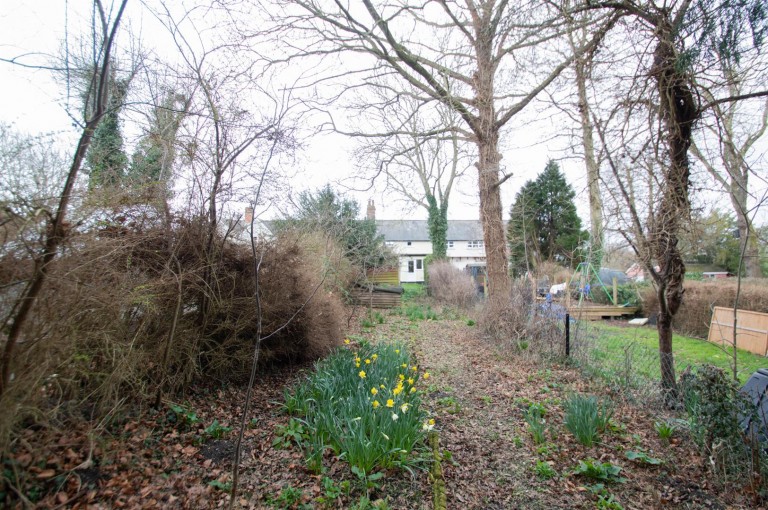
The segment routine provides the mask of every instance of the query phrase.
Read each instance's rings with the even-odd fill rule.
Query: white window
[[[412,242],[411,241],[407,241],[407,246],[411,246],[412,244]]]
[[[476,249],[483,248],[484,246],[484,241],[482,240],[474,240],[472,241],[468,241],[468,248],[472,249]]]
[[[452,240],[447,242],[447,247],[449,248],[453,248],[454,246],[454,240],[453,242]]]
[[[416,262],[416,268],[417,270],[421,270],[423,268],[422,263],[422,259],[417,259]]]
[[[408,272],[410,273],[414,273],[414,261],[410,260],[412,261],[408,261]]]

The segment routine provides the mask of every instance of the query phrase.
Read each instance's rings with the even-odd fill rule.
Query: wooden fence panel
[[[737,310],[737,334],[736,338],[737,348],[749,351],[764,356],[768,355],[768,314],[744,310]],[[713,313],[709,330],[708,341],[722,345],[733,345],[733,308],[715,307]]]

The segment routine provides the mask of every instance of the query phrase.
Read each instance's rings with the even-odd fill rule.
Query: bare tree
[[[739,96],[748,91],[766,71],[766,64],[753,60],[749,69],[740,69],[726,61],[718,62],[722,80],[710,86],[701,86],[703,98],[714,106],[705,113],[703,121],[703,132],[699,141],[691,144],[691,152],[728,196],[736,216],[747,277],[762,277],[762,271],[760,265],[757,240],[750,216],[750,201],[752,193],[750,186],[750,177],[760,177],[756,164],[761,155],[755,153],[756,146],[768,127],[768,98],[722,104],[716,102],[716,89],[723,89],[728,96]]]
[[[589,2],[584,9],[608,9],[637,21],[647,36],[646,42],[653,51],[641,57],[636,78],[646,74],[651,80],[641,91],[640,97],[630,98],[628,102],[636,104],[643,100],[650,106],[647,111],[658,135],[653,150],[655,162],[650,168],[659,170],[649,182],[656,185],[654,202],[649,202],[648,219],[644,227],[637,210],[631,211],[633,236],[627,236],[651,275],[656,286],[659,301],[658,326],[662,384],[670,396],[676,395],[676,381],[672,345],[672,320],[682,304],[685,267],[678,245],[678,233],[690,214],[689,194],[691,171],[688,153],[692,143],[694,128],[704,109],[723,102],[729,102],[740,98],[726,97],[703,105],[699,102],[700,92],[693,77],[699,69],[696,64],[712,57],[711,43],[729,48],[732,55],[738,55],[742,38],[748,30],[742,10],[750,6],[715,5],[705,1],[685,0],[669,3],[622,1]],[[614,175],[620,183],[622,169],[615,158],[608,158]],[[630,204],[630,190],[623,183],[619,191],[626,204]],[[686,38],[694,40],[693,48],[685,46]]]
[[[357,158],[361,166],[370,168],[373,174],[367,178],[372,186],[376,180],[383,180],[387,189],[397,194],[409,205],[423,208],[428,214],[429,235],[432,243],[432,256],[437,259],[445,258],[447,249],[447,215],[451,193],[469,165],[466,141],[461,140],[457,131],[458,115],[440,103],[423,105],[412,96],[404,95],[377,112],[372,112],[375,117],[372,121],[383,133],[379,138],[363,137],[356,151]]]
[[[446,1],[416,5],[405,2],[378,4],[371,0],[363,0],[360,9],[340,3],[333,5],[313,0],[294,0],[290,6],[298,6],[304,14],[298,14],[290,7],[284,14],[290,29],[313,40],[298,54],[315,56],[343,52],[355,52],[373,58],[374,62],[366,76],[389,74],[406,81],[424,101],[437,101],[456,112],[461,119],[464,135],[476,144],[480,216],[483,225],[489,284],[489,297],[493,300],[506,300],[510,290],[505,233],[503,226],[500,187],[512,174],[502,174],[499,142],[503,128],[527,106],[573,62],[574,54],[560,51],[566,47],[563,38],[570,28],[554,4],[486,0],[462,4]],[[576,50],[578,55],[594,46],[610,25],[611,21],[596,28],[591,41]]]
[[[101,0],[94,0],[93,49],[92,81],[85,97],[85,104],[93,105],[86,109],[82,124],[82,131],[55,211],[52,217],[45,237],[44,248],[34,256],[34,273],[20,297],[9,324],[8,334],[0,360],[0,397],[7,389],[11,379],[14,349],[30,316],[32,308],[45,282],[49,266],[56,257],[59,247],[66,237],[68,225],[66,218],[74,187],[84,159],[94,133],[105,114],[109,99],[108,83],[111,70],[113,52],[118,31],[128,0],[121,0],[114,11],[107,8]]]

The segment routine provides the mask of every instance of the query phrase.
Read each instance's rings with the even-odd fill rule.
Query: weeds
[[[534,444],[538,445],[544,443],[546,439],[545,419],[544,421],[545,410],[542,404],[531,404],[531,405],[525,414],[525,419],[528,424]]]
[[[204,429],[204,433],[211,438],[215,439],[219,439],[221,438],[232,430],[231,427],[222,426],[216,419],[209,426]]]
[[[557,472],[548,462],[539,460],[536,463],[534,470],[538,477],[544,480],[548,480],[558,476]]]
[[[565,402],[565,426],[583,446],[591,446],[598,440],[599,436],[607,427],[613,414],[612,404],[607,400],[600,401],[594,396],[574,395]]]
[[[659,438],[663,440],[668,442],[672,437],[676,431],[676,427],[668,422],[656,421],[654,424],[654,428],[657,433]]]
[[[580,460],[578,467],[574,469],[573,474],[606,483],[622,483],[627,480],[619,475],[622,469],[621,467],[608,462],[602,463],[593,459],[588,459],[584,460]]]
[[[636,462],[640,464],[655,465],[659,465],[663,462],[661,460],[650,456],[646,453],[641,451],[630,451],[625,452],[626,459]]]

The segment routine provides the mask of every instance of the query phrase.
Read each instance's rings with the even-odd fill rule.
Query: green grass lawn
[[[655,327],[620,327],[597,322],[587,324],[582,323],[577,327],[595,341],[592,357],[611,371],[620,370],[625,366],[626,352],[632,352],[632,367],[636,374],[656,380],[659,378],[658,353],[658,334]],[[733,356],[733,349],[729,347],[724,350],[718,346],[701,339],[687,337],[675,334],[673,338],[673,351],[678,371],[689,365],[711,364],[723,368],[730,375]],[[737,349],[737,364],[740,383],[746,382],[750,375],[759,368],[768,368],[768,358]]]
[[[426,296],[426,289],[422,283],[400,283],[404,290],[403,295],[403,301],[409,301]]]

